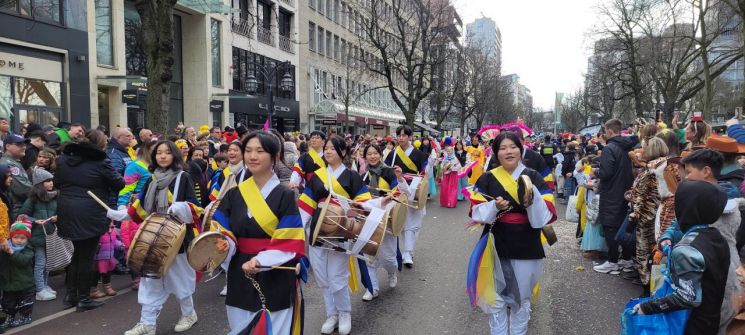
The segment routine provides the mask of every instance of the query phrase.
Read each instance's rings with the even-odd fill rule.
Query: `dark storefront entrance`
[[[233,115],[234,123],[234,127],[240,124],[244,125],[251,130],[262,128],[267,119],[269,108],[269,97],[263,96],[250,97],[242,96],[231,97],[229,111]],[[283,133],[299,130],[299,104],[297,101],[279,98],[275,98],[275,102],[272,127]]]

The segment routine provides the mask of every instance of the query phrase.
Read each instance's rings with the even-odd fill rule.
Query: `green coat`
[[[35,224],[34,221],[39,220],[44,220],[57,214],[57,202],[56,198],[48,202],[39,201],[32,196],[30,196],[23,204],[19,210],[18,215],[26,215],[32,223],[32,234],[29,242],[34,247],[45,247],[45,235],[41,225]],[[47,234],[53,233],[56,229],[56,225],[50,221],[43,225],[44,228]]]
[[[34,262],[34,251],[28,246],[22,250],[11,255],[4,252],[0,252],[0,289],[4,291],[19,292],[25,292],[33,290],[35,287],[33,272]]]

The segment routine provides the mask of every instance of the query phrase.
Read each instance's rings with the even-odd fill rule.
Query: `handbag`
[[[625,309],[621,317],[621,335],[679,335],[684,333],[685,326],[691,312],[690,308],[667,313],[644,315],[635,314],[633,309],[636,305],[649,300],[657,299],[673,293],[672,281],[669,273],[671,257],[670,258],[671,248],[666,247],[664,252],[667,254],[667,268],[661,271],[664,278],[663,282],[654,292],[652,296],[642,298],[632,299],[625,305]]]
[[[565,220],[569,222],[579,223],[580,220],[578,211],[576,210],[576,206],[578,199],[578,195],[579,187],[577,187],[574,194],[570,196],[566,207],[565,216]]]
[[[71,241],[65,239],[59,236],[56,229],[53,233],[48,234],[45,226],[42,226],[42,230],[44,231],[46,243],[46,262],[45,269],[50,272],[63,269],[71,263],[72,256],[74,251],[74,247]]]

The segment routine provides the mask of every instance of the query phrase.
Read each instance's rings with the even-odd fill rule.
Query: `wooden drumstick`
[[[99,198],[92,192],[89,190],[88,189],[87,193],[90,197],[94,199],[97,203],[103,207],[104,209],[109,210],[110,208],[108,205]]]

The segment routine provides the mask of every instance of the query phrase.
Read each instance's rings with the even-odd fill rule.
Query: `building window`
[[[315,0],[308,0],[308,5],[311,9],[315,9]]]
[[[309,35],[308,42],[309,50],[311,51],[315,51],[316,46],[315,41],[316,31],[316,27],[314,23],[313,22],[309,22]]]
[[[212,82],[212,86],[218,87],[222,87],[221,78],[221,22],[215,19],[211,19],[211,40]]]
[[[112,22],[111,0],[95,0],[96,44],[97,63],[101,65],[114,66],[113,53]]]
[[[324,39],[325,37],[323,28],[319,26],[318,29],[318,45],[317,52],[322,55],[324,54]]]
[[[338,61],[339,59],[340,46],[339,43],[340,43],[339,36],[334,35],[334,54],[333,58]]]
[[[339,16],[340,4],[340,0],[334,0],[333,15],[333,21],[338,24],[339,22]]]
[[[317,10],[319,14],[323,15],[323,11],[324,7],[323,0],[318,0],[317,5]]]
[[[41,20],[62,23],[61,18],[62,9],[61,6],[61,0],[0,0],[0,10],[11,11],[24,16],[29,16]]]
[[[326,0],[326,17],[330,20],[334,19],[333,18],[333,9],[332,11],[333,0]]]
[[[334,57],[333,56],[332,49],[333,46],[332,35],[331,31],[326,31],[326,56],[330,58]]]
[[[257,1],[257,8],[258,26],[267,30],[271,29],[271,5],[264,3],[260,1]]]
[[[340,60],[342,64],[346,64],[347,62],[347,43],[346,41],[342,39],[341,42],[341,60]]]

